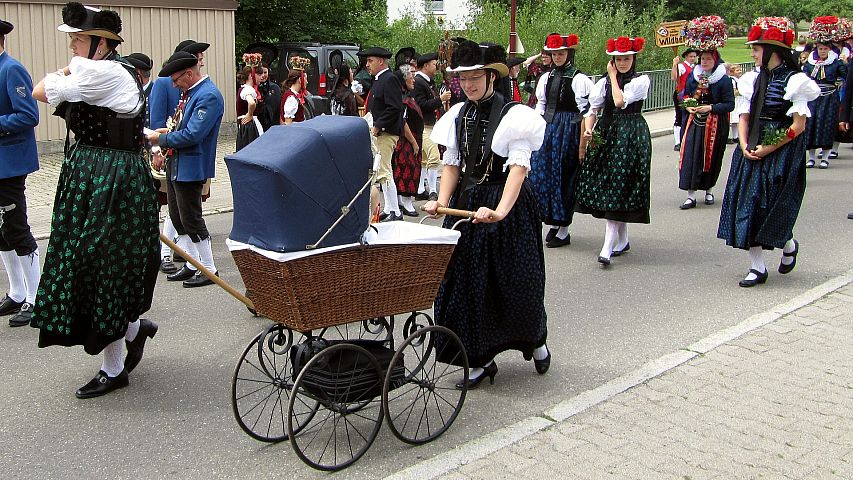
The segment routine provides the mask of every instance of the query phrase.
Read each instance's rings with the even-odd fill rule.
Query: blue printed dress
[[[818,64],[816,51],[809,56],[808,60],[803,66],[803,71],[815,81],[820,88],[820,96],[808,103],[812,117],[807,121],[806,130],[804,134],[806,138],[806,149],[820,148],[829,150],[836,139],[840,100],[837,87],[845,78],[847,73],[847,66],[840,60],[835,52],[830,51],[827,60]]]
[[[806,142],[805,135],[801,135],[760,160],[754,161],[745,157],[740,148],[735,148],[722,206],[717,236],[733,248],[748,249],[754,246],[760,246],[766,249],[782,248],[787,241],[793,237],[793,230],[803,198],[806,184],[805,151]],[[820,88],[807,74],[793,70],[783,64],[771,70],[758,126],[762,131],[762,138],[767,132],[777,129],[787,129],[792,123],[792,117],[794,113],[810,117],[808,103],[819,96]],[[738,83],[738,90],[748,101],[752,98],[758,73],[750,72],[742,76]],[[736,114],[749,114],[750,104],[746,102]]]

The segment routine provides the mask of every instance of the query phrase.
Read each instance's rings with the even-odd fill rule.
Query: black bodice
[[[506,173],[502,170],[507,158],[496,155],[491,149],[491,140],[503,115],[509,107],[501,94],[495,93],[491,98],[477,103],[468,101],[463,107],[459,115],[458,132],[460,158],[463,168],[464,176],[474,183],[501,183],[506,181]]]
[[[785,88],[789,79],[797,72],[783,64],[770,71],[770,77],[768,81],[765,97],[764,105],[761,110],[760,119],[765,120],[784,121],[788,119],[787,112],[792,106],[792,102],[784,99],[785,92]]]
[[[121,115],[105,107],[100,107],[81,102],[76,102],[69,105],[70,111],[68,119],[68,127],[74,134],[77,141],[84,145],[122,150],[137,151],[143,148],[144,140],[143,129],[145,118],[145,110],[144,106],[135,116]]]
[[[615,107],[612,95],[612,89],[609,78],[608,78],[605,90],[605,103],[604,110],[606,115],[609,112],[616,116],[623,115],[633,115],[642,113],[642,108],[645,100],[639,100],[628,105],[623,109]],[[623,94],[625,88],[631,81],[640,75],[635,73],[632,77],[626,79],[622,87]]]
[[[579,110],[572,85],[574,77],[579,71],[571,65],[567,67],[555,68],[550,75],[546,87],[546,105],[556,105],[556,111],[579,112]]]

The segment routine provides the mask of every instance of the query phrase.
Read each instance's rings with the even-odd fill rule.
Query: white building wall
[[[441,1],[421,0],[387,0],[388,16],[389,23],[399,19],[407,13],[411,13],[417,18],[423,17],[427,15],[441,16],[444,20],[447,28],[456,29],[464,29],[467,20],[471,12],[467,1],[463,0],[445,0]]]

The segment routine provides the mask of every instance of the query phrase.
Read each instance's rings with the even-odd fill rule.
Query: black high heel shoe
[[[739,281],[739,286],[747,288],[752,287],[759,284],[764,284],[768,277],[768,271],[760,272],[754,269],[750,269],[749,273],[755,274],[756,278],[751,280],[745,279]]]
[[[548,350],[546,345],[546,348],[548,353],[545,359],[539,360],[533,359],[535,368],[538,374],[542,375],[546,373],[550,367],[551,359],[551,353],[549,348]]]
[[[781,274],[786,274],[791,272],[795,268],[799,247],[797,240],[793,240],[795,247],[793,251],[789,253],[785,253],[783,250],[783,257],[792,257],[792,262],[786,265],[786,264],[780,261],[778,272]]]
[[[483,368],[483,372],[475,378],[469,378],[467,381],[467,389],[469,390],[477,388],[486,378],[489,378],[491,386],[494,384],[494,378],[498,371],[497,363],[493,361],[488,365]],[[457,389],[461,390],[465,388],[464,382],[460,382],[455,385]]]

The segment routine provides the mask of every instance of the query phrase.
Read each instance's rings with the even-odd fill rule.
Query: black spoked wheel
[[[376,438],[382,423],[381,393],[383,380],[382,371],[375,357],[365,349],[357,345],[341,343],[329,347],[314,356],[301,370],[295,382],[288,410],[288,431],[294,451],[308,465],[319,470],[332,471],[343,469],[358,460],[367,450]],[[311,404],[318,402],[321,408],[308,422],[299,425],[294,408],[300,404]]]
[[[294,332],[281,325],[275,324],[256,336],[245,348],[235,368],[232,378],[232,410],[239,425],[249,436],[264,442],[276,442],[287,440],[286,414],[293,386],[292,369],[289,352],[294,339]],[[298,421],[295,426],[296,431],[316,413],[318,406],[316,402],[303,405],[297,404],[296,409]]]
[[[378,317],[360,322],[353,322],[335,326],[323,328],[317,333],[317,337],[329,340],[389,340],[393,339],[392,325],[386,317]]]
[[[408,336],[396,352],[386,375],[383,390],[383,408],[389,427],[397,438],[409,444],[421,444],[429,442],[444,433],[456,419],[464,403],[468,387],[458,390],[455,383],[462,381],[467,385],[469,366],[463,345],[457,336],[447,328],[439,326],[426,326]]]

